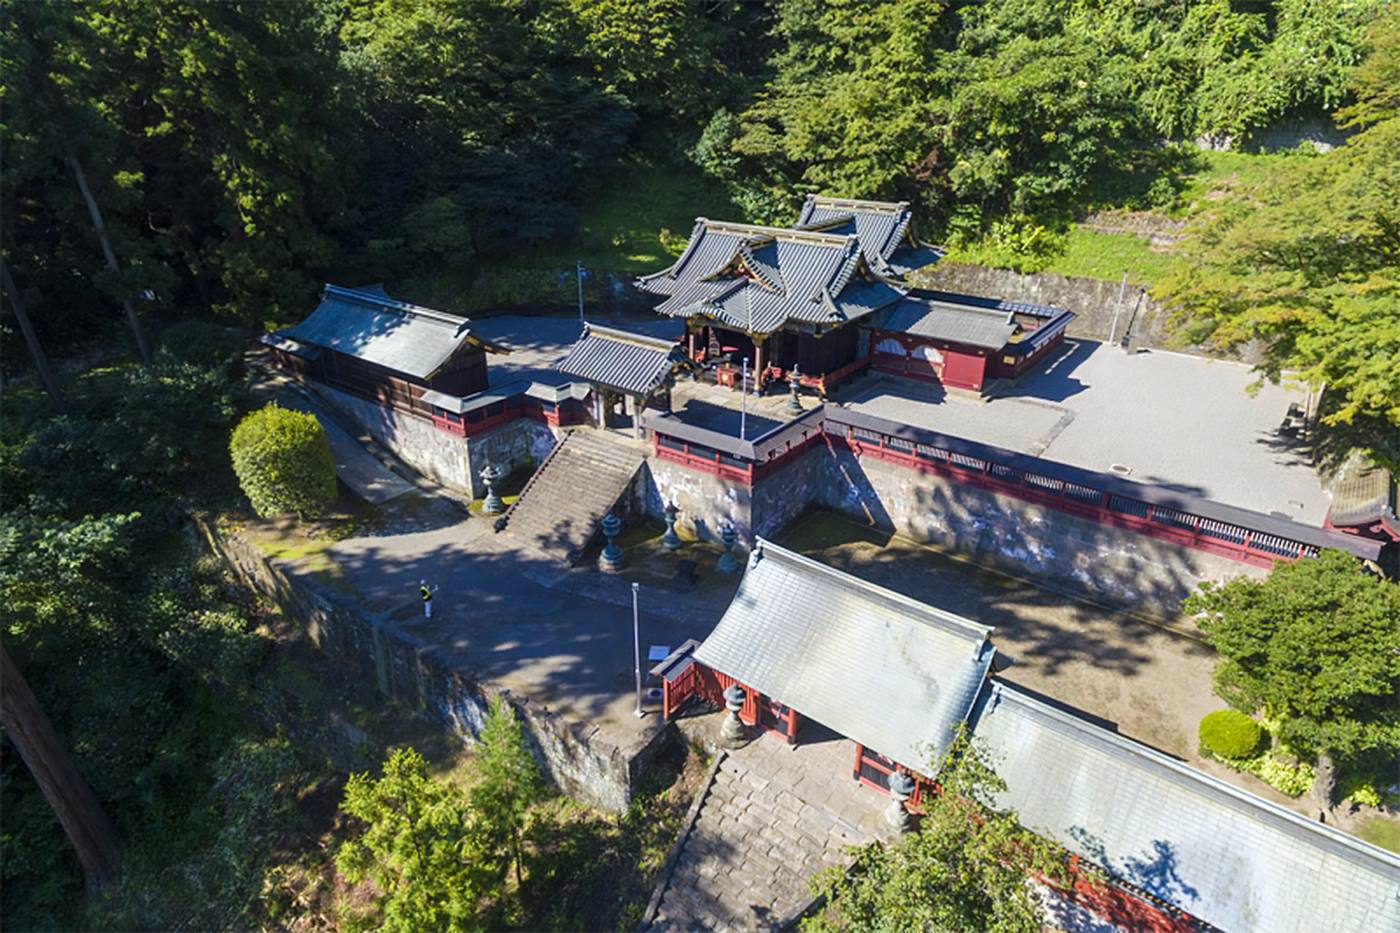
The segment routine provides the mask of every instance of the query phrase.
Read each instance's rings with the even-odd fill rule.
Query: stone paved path
[[[775,930],[812,900],[808,881],[820,869],[848,861],[847,847],[871,841],[883,834],[882,811],[888,799],[851,779],[854,744],[828,734],[823,741],[791,748],[774,736],[763,736],[729,755],[720,765],[702,803],[695,823],[681,850],[650,930]],[[718,727],[713,715],[705,727]]]

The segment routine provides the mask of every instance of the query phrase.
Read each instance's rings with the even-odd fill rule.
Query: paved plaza
[[[986,402],[944,392],[941,388],[887,376],[864,377],[837,393],[837,401],[878,416],[1100,472],[1115,470],[1133,481],[1159,484],[1236,506],[1321,526],[1330,503],[1303,447],[1276,433],[1291,403],[1304,404],[1304,393],[1292,387],[1265,384],[1252,396],[1248,390],[1257,376],[1244,364],[1157,350],[1133,353],[1083,339],[1067,341],[1063,350],[1038,371]]]

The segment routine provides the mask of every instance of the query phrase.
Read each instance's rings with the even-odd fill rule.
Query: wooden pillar
[[[755,376],[756,394],[761,394],[763,390],[762,375],[764,370],[763,353],[763,338],[754,338],[755,354]]]
[[[861,760],[862,760],[864,749],[863,745],[857,744],[855,751],[855,758],[852,773],[853,779],[859,780]]]
[[[694,330],[687,324],[687,359],[692,362],[695,360],[696,348],[696,335]]]

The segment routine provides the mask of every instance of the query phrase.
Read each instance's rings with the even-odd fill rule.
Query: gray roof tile
[[[464,344],[475,343],[494,352],[506,352],[503,348],[472,335],[470,320],[388,298],[381,288],[351,289],[328,284],[324,289],[322,301],[309,317],[281,334],[301,343],[333,350],[420,379],[431,378]]]
[[[880,327],[886,330],[933,339],[938,339],[991,349],[999,349],[1006,345],[1017,330],[1016,324],[1008,319],[1008,313],[931,300],[907,297],[888,310]]]
[[[1097,864],[1118,879],[1147,892],[1222,930],[1309,933],[1317,930],[1400,932],[1400,858],[1213,778],[1171,758],[1040,701],[1004,683],[988,684],[973,717],[974,731],[1007,787],[997,803],[1015,809],[1023,824]]]
[[[651,393],[683,361],[682,350],[676,343],[629,332],[589,325],[580,339],[558,365],[559,371],[583,380],[632,393],[644,395]]]
[[[994,651],[988,640],[989,628],[865,582],[759,538],[738,591],[721,621],[695,652],[696,660],[788,705],[803,715],[926,775],[967,714],[990,667]]]
[[[667,297],[655,310],[674,317],[707,316],[728,327],[757,334],[773,333],[790,323],[838,326],[896,302],[905,291],[869,273],[858,238],[851,236],[698,220],[686,250],[671,268],[637,280],[640,288]],[[740,262],[752,270],[757,280],[735,270]]]

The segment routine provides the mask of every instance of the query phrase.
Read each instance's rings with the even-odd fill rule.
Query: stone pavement
[[[882,815],[888,799],[851,779],[855,744],[807,722],[810,743],[789,747],[780,738],[765,734],[725,756],[703,794],[693,827],[685,838],[669,878],[661,879],[661,898],[649,929],[671,931],[712,929],[768,930],[783,927],[812,902],[810,880],[820,869],[849,862],[848,847],[887,837]],[[717,734],[720,713],[682,721],[683,730],[695,738]]]

